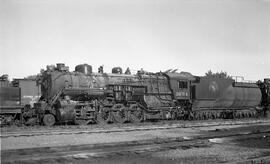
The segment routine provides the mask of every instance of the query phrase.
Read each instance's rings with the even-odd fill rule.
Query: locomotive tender
[[[270,94],[270,79],[266,79],[262,82],[252,83],[240,83],[230,79],[225,79],[209,77],[198,77],[186,72],[177,73],[173,72],[164,72],[152,73],[140,71],[135,75],[127,73],[123,75],[121,67],[113,68],[112,73],[103,73],[103,69],[96,73],[92,72],[92,67],[87,64],[77,65],[74,72],[70,72],[66,66],[60,63],[56,66],[48,66],[46,70],[42,72],[39,80],[42,94],[39,102],[35,104],[35,114],[39,122],[50,126],[56,123],[73,122],[80,124],[108,122],[117,122],[121,123],[128,122],[141,122],[150,119],[198,119],[231,118],[256,117],[263,115],[269,110]]]

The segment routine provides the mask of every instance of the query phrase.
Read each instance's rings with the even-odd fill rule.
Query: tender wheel
[[[104,109],[100,111],[97,115],[97,121],[99,124],[112,123],[113,123],[113,117],[111,113],[112,112],[107,111],[105,107]]]
[[[51,126],[55,124],[55,119],[54,115],[50,114],[46,114],[43,118],[43,122],[45,126]]]
[[[173,111],[171,112],[171,116],[172,118],[170,119],[175,120],[176,120],[177,116],[177,112]]]
[[[37,124],[38,120],[37,118],[30,118],[26,121],[25,122],[24,124],[28,126],[32,126],[36,124]]]
[[[188,120],[193,120],[195,117],[193,112],[190,112],[188,118]]]
[[[100,113],[98,113],[97,118],[97,123],[100,124],[106,124],[106,122],[102,116],[102,114]]]
[[[119,123],[124,123],[128,121],[127,119],[127,115],[126,111],[123,110],[125,109],[121,110],[116,112],[114,112],[114,120]]]

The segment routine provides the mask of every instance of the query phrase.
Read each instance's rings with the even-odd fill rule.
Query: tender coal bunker
[[[262,133],[261,135],[257,135],[253,137],[246,138],[242,138],[234,140],[234,142],[240,146],[252,148],[266,149],[270,149],[270,133]]]

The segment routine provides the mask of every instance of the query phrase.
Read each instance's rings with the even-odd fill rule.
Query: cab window
[[[188,83],[185,81],[179,81],[178,85],[179,83],[179,89],[187,89],[188,87]]]

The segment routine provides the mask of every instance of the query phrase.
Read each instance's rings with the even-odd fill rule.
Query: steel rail
[[[0,136],[0,138],[19,137],[27,137],[40,136],[57,135],[61,135],[82,134],[86,134],[107,133],[128,132],[137,131],[141,131],[162,130],[170,129],[189,128],[210,127],[219,126],[240,125],[264,124],[270,123],[270,120],[249,120],[245,121],[241,120],[237,121],[227,121],[221,120],[223,121],[213,122],[198,122],[194,123],[190,122],[184,123],[180,123],[160,125],[151,125],[136,127],[115,127],[112,129],[99,129],[81,130],[77,130],[73,129],[69,130],[53,130],[39,131],[33,132],[35,131],[29,131],[21,133],[11,132],[4,133],[2,132]]]

